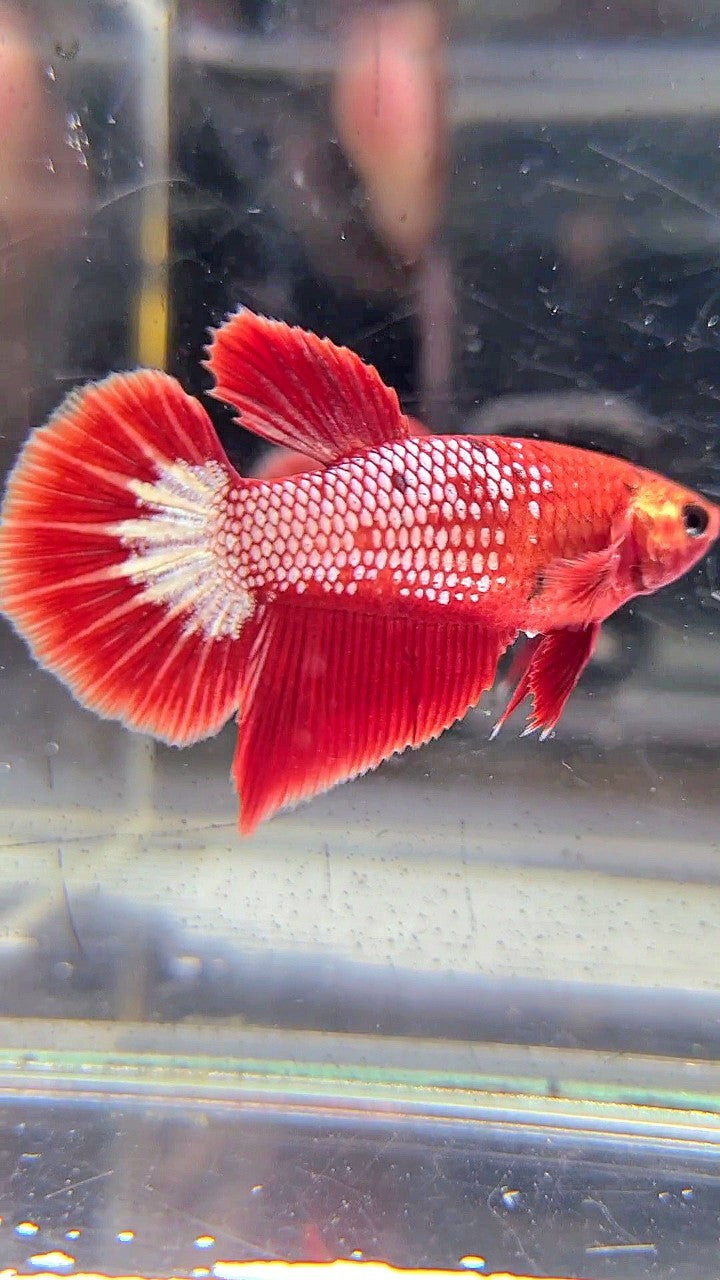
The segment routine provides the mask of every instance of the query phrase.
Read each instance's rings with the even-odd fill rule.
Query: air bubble
[[[119,1243],[131,1243],[135,1238],[135,1232],[132,1230],[122,1230],[117,1235],[115,1240]]]
[[[212,1247],[215,1243],[215,1238],[210,1235],[199,1235],[194,1242],[195,1247],[202,1249],[206,1249]]]
[[[23,1221],[15,1226],[15,1234],[22,1237],[31,1237],[37,1234],[39,1230],[39,1225],[31,1221]]]
[[[521,1192],[516,1189],[502,1188],[502,1200],[505,1207],[509,1210],[515,1210],[520,1206],[521,1200]]]

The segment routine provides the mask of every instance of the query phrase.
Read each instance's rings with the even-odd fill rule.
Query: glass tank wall
[[[522,738],[517,720],[489,742],[504,692],[495,691],[443,738],[239,837],[230,772],[236,729],[179,752],[85,711],[3,622],[0,684],[0,1258],[15,1269],[221,1276],[228,1260],[374,1258],[397,1265],[582,1277],[708,1277],[717,1267],[720,1138],[719,575],[715,554],[683,580],[624,609],[605,626],[598,650],[550,741]],[[138,364],[166,368],[199,397],[211,386],[202,362],[209,329],[241,304],[327,335],[374,363],[409,412],[439,432],[506,432],[580,444],[641,462],[713,497],[720,491],[720,7],[710,0],[456,0],[172,0],[0,0],[0,365],[3,469],[72,386]],[[241,472],[257,468],[265,447],[204,396],[227,453]]]

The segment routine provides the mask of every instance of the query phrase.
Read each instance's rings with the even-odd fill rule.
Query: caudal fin
[[[205,410],[168,375],[147,371],[109,377],[69,396],[47,425],[32,433],[9,479],[0,528],[0,603],[41,663],[61,677],[81,702],[101,714],[180,746],[212,734],[226,722],[237,706],[241,629],[253,612],[253,600],[239,581],[224,517],[228,500],[244,483],[227,461]]]

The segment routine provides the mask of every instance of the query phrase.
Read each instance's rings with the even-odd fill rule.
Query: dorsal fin
[[[408,437],[410,423],[401,411],[396,392],[385,385],[376,370],[351,351],[309,332],[242,309],[228,319],[213,335],[206,364],[217,384],[211,394],[237,408],[241,425],[272,442],[300,452],[325,465],[369,447]]]

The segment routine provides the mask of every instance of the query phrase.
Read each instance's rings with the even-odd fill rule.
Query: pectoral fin
[[[557,611],[560,617],[564,613],[586,613],[590,619],[601,603],[616,587],[621,560],[622,537],[601,550],[587,553],[573,559],[556,559],[543,571],[538,592],[542,597],[544,605]]]

